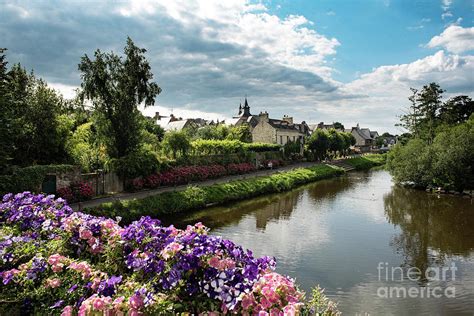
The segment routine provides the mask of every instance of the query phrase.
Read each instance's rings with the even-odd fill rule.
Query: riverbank
[[[207,186],[190,186],[185,189],[180,191],[166,192],[140,199],[122,200],[104,203],[96,207],[85,209],[87,213],[114,218],[118,216],[122,218],[122,223],[129,223],[140,218],[142,216],[150,216],[159,218],[163,214],[168,214],[182,212],[186,212],[226,203],[245,199],[265,194],[281,192],[290,190],[300,185],[344,174],[343,169],[322,164],[304,168],[300,168],[267,176],[239,180]]]

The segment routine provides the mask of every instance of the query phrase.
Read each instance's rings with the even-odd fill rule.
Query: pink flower
[[[129,298],[129,303],[131,308],[134,309],[140,309],[143,305],[143,300],[140,295],[135,294]]]
[[[248,310],[249,308],[255,304],[255,300],[253,296],[254,295],[245,295],[242,300],[242,307],[244,310]]]
[[[210,258],[208,262],[210,266],[215,267],[213,268],[218,268],[219,266],[220,261],[218,257],[214,256],[215,257]]]
[[[265,297],[262,297],[260,301],[261,304],[264,309],[269,309],[272,305],[269,300]]]
[[[64,307],[60,316],[72,316],[73,308],[73,307],[69,305]]]
[[[91,231],[90,230],[81,228],[79,231],[79,237],[82,239],[89,239],[93,236]]]
[[[55,279],[48,279],[47,282],[46,286],[48,287],[55,288],[59,287],[61,284],[61,280],[57,278],[53,278]]]
[[[269,314],[268,313],[264,311],[260,311],[258,314],[258,316],[268,316]]]
[[[106,299],[100,297],[96,297],[93,302],[93,306],[94,310],[101,311],[106,309],[107,301]]]
[[[285,306],[283,309],[284,315],[287,316],[292,316],[296,315],[296,309],[294,305],[288,304],[290,305]]]

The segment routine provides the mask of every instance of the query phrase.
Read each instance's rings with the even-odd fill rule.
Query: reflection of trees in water
[[[353,173],[355,174],[335,178],[331,179],[322,180],[317,182],[313,184],[308,187],[308,193],[311,199],[315,200],[324,199],[328,199],[332,200],[336,198],[338,194],[339,194],[353,187],[356,183],[360,184],[361,183],[368,182],[369,178],[361,173]]]
[[[358,181],[367,181],[367,177],[363,176],[358,178],[344,176],[336,178],[324,180],[309,184],[288,192],[273,194],[255,198],[245,201],[234,203],[230,206],[223,206],[211,208],[192,213],[182,218],[177,218],[176,215],[169,218],[163,218],[164,223],[173,223],[178,227],[182,227],[188,224],[192,224],[198,221],[202,222],[207,226],[213,229],[231,225],[240,222],[245,215],[254,214],[256,221],[256,227],[259,229],[265,229],[268,222],[273,220],[284,219],[288,219],[297,206],[298,202],[306,191],[312,200],[325,199],[334,199],[338,193],[348,189]]]
[[[424,273],[428,267],[442,263],[446,256],[456,255],[469,256],[474,248],[474,206],[470,200],[459,197],[445,196],[440,197],[420,191],[395,186],[390,193],[384,196],[385,213],[389,222],[401,228],[401,234],[393,238],[392,245],[399,252],[403,254],[406,266],[417,267]]]

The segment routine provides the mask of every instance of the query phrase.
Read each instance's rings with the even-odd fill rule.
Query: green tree
[[[434,180],[434,184],[442,186],[448,189],[453,189],[461,193],[465,189],[474,189],[474,114],[466,123],[451,127],[436,135],[433,145],[433,150],[436,154],[436,158],[433,167],[436,173]]]
[[[101,117],[106,120],[103,124],[103,129],[108,140],[107,149],[111,157],[122,157],[139,149],[141,135],[138,105],[142,103],[146,106],[153,105],[156,97],[162,90],[156,83],[151,81],[153,77],[150,66],[144,55],[147,50],[137,47],[129,37],[124,51],[125,59],[113,53],[104,53],[97,49],[94,55],[95,59],[91,60],[87,55],[83,56],[78,67],[81,73],[83,95],[93,103],[95,110],[101,113]]]
[[[162,143],[163,149],[166,154],[170,154],[170,152],[175,160],[179,155],[183,156],[187,156],[188,153],[191,148],[191,145],[189,137],[185,131],[170,131],[166,132]]]
[[[442,123],[451,125],[458,124],[462,123],[468,120],[470,116],[474,113],[474,101],[470,97],[461,95],[450,99],[444,103],[440,110],[439,116]]]
[[[339,122],[334,122],[336,123],[333,123],[334,128],[337,130],[344,131],[345,129],[343,124]]]
[[[199,128],[193,136],[194,139],[219,140],[225,140],[229,132],[229,128],[222,124],[218,124],[220,125],[207,125]]]
[[[334,129],[330,129],[328,133],[328,150],[332,153],[333,158],[334,157],[336,156],[338,152],[342,152],[345,148],[345,141],[342,135]]]
[[[308,139],[306,143],[307,149],[311,151],[314,155],[316,159],[321,161],[327,157],[327,152],[329,148],[329,136],[327,131],[319,129],[316,129],[311,135]]]
[[[6,49],[0,49],[0,125],[0,172],[4,172],[11,161],[14,149],[14,144],[12,141],[14,133],[14,119],[9,92],[9,82],[6,57],[5,53]]]
[[[230,128],[229,129],[228,134],[225,139],[232,140],[238,140],[242,142],[249,143],[253,142],[252,141],[252,135],[250,130],[250,126],[247,124],[243,124],[239,126],[234,126]]]

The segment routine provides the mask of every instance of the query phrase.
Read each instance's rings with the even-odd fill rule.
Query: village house
[[[180,117],[177,117],[172,114],[171,113],[169,117],[160,115],[159,112],[156,112],[154,117],[156,124],[161,126],[165,131],[169,131],[173,130],[176,131],[180,131],[184,129],[196,129],[203,126],[210,125],[214,124],[214,121],[210,121],[200,118],[194,118],[184,119]]]
[[[346,129],[345,131],[350,133],[355,137],[356,141],[355,148],[359,150],[361,152],[369,152],[376,144],[376,139],[379,135],[377,131],[371,131],[367,128],[360,128],[359,124],[358,123],[356,127],[352,127],[352,129]]]
[[[327,130],[334,129],[338,131],[344,131],[335,127],[337,126],[333,123],[334,124],[324,124],[324,122],[321,122],[317,124],[310,124],[308,125],[310,132],[311,133],[315,131],[317,129]]]
[[[304,137],[309,134],[309,127],[304,121],[300,123],[294,123],[293,118],[285,114],[282,119],[271,119],[266,111],[262,112],[258,115],[252,115],[250,112],[250,107],[248,104],[247,98],[245,98],[244,106],[239,105],[239,115],[230,120],[227,124],[237,126],[244,124],[248,124],[252,134],[252,142],[274,143],[284,145],[291,141],[297,141],[303,144],[304,142]]]

